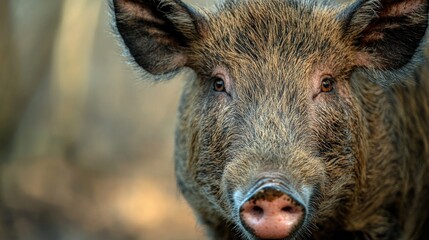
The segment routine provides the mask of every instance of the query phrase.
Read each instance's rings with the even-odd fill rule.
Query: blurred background
[[[176,112],[184,76],[179,77],[170,82],[158,85],[146,84],[125,62],[110,29],[107,0],[0,0],[0,240],[122,239],[203,239],[202,230],[197,224],[191,211],[176,189],[173,168],[173,147]],[[212,5],[211,0],[188,1],[203,7]]]

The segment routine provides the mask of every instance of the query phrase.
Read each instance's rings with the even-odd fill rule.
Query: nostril
[[[258,221],[264,217],[264,212],[263,208],[262,208],[259,206],[253,206],[250,210],[249,214],[253,216],[256,219],[254,220],[258,220]]]
[[[281,210],[284,212],[292,213],[293,212],[293,208],[290,206],[285,206],[287,207],[283,207]]]
[[[254,206],[252,209],[253,213],[256,215],[262,215],[263,213],[263,209],[262,208],[258,206]]]

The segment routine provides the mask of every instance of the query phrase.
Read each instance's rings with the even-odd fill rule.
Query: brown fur
[[[253,238],[240,228],[233,193],[248,190],[261,174],[269,172],[285,176],[291,186],[299,191],[311,188],[310,218],[295,238],[330,239],[424,239],[428,237],[429,173],[429,87],[427,61],[421,58],[422,41],[427,27],[427,1],[361,1],[345,7],[335,7],[323,2],[272,0],[225,1],[215,12],[195,10],[176,0],[162,1],[158,6],[174,6],[173,10],[166,8],[160,13],[144,16],[143,30],[134,22],[128,30],[126,23],[149,13],[139,10],[139,6],[151,5],[150,11],[156,11],[158,1],[117,0],[114,4],[119,30],[129,51],[139,65],[152,74],[174,74],[177,69],[188,67],[195,71],[195,77],[187,81],[183,91],[176,134],[176,170],[178,185],[213,239]],[[336,82],[335,91],[331,93],[319,93],[320,79],[325,75],[333,76]],[[168,34],[160,33],[153,39],[150,21],[176,26]],[[226,92],[213,92],[211,76],[218,73],[225,78]],[[387,21],[379,24],[373,19],[392,17],[402,13],[409,18],[403,25]],[[398,41],[386,28],[395,29],[401,34],[408,34],[402,44],[396,45]],[[144,50],[146,41],[151,41],[152,52]],[[124,19],[123,9],[131,9]],[[164,26],[156,30],[169,31]],[[139,35],[152,40],[140,40]],[[148,55],[150,60],[141,57]]]

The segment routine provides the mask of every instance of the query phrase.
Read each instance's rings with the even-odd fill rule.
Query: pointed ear
[[[154,75],[174,75],[183,67],[187,65],[188,58],[187,54],[191,42],[196,41],[202,38],[206,23],[205,17],[194,9],[179,0],[113,0],[113,7],[116,27],[119,34],[134,61],[146,71]]]
[[[358,0],[348,7],[341,15],[343,22],[344,30],[346,37],[353,43],[355,50],[355,65],[364,69],[376,72],[379,78],[384,73],[389,74],[395,72],[397,80],[399,74],[405,75],[410,72],[418,64],[419,60],[422,56],[422,47],[425,41],[425,37],[428,24],[428,0]]]

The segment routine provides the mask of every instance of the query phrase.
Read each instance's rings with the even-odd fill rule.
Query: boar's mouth
[[[235,217],[238,221],[238,225],[246,239],[288,239],[307,238],[309,233],[308,228],[311,211],[312,212],[310,200],[314,198],[311,190],[299,191],[294,188],[285,178],[271,175],[267,177],[262,177],[258,179],[241,199],[241,201],[235,197]]]

